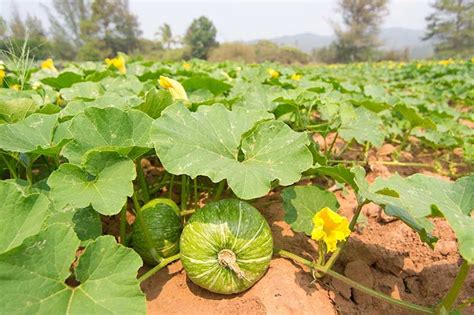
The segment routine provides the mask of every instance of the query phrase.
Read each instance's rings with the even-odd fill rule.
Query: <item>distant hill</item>
[[[433,46],[431,41],[426,42],[421,40],[424,35],[424,31],[404,28],[395,27],[382,29],[379,37],[384,44],[381,48],[388,49],[402,50],[408,48],[410,52],[410,57],[413,59],[430,57],[433,52]],[[279,45],[295,47],[306,52],[311,52],[311,50],[321,48],[330,44],[335,39],[335,35],[320,35],[312,33],[300,33],[302,34],[289,35],[267,39]],[[255,43],[259,40],[253,40],[248,43]]]

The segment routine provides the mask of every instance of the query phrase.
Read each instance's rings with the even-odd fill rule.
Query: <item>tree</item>
[[[335,24],[335,31],[337,39],[334,44],[337,60],[343,62],[363,61],[372,58],[376,50],[380,43],[377,37],[379,32],[379,28],[384,16],[388,13],[387,5],[389,0],[339,0],[338,5],[342,15],[343,23],[346,28],[345,30]]]
[[[45,6],[44,8],[48,16],[50,24],[50,31],[52,38],[53,46],[56,48],[55,55],[62,59],[70,60],[75,58],[79,49],[84,43],[82,38],[81,25],[84,21],[89,19],[91,15],[90,4],[90,0],[52,0],[52,8]]]
[[[1,15],[0,17],[0,39],[4,39],[6,37],[8,28],[7,23],[3,17]]]
[[[41,20],[35,16],[29,15],[29,13],[24,23],[24,25],[26,29],[29,36],[29,39],[34,40],[39,42],[43,41],[47,42],[46,33],[43,27]]]
[[[173,37],[170,25],[166,23],[164,23],[161,27],[160,25],[159,31],[154,34],[157,35],[158,35],[163,45],[168,49],[170,49],[172,44],[175,42],[173,38]]]
[[[436,0],[432,5],[435,12],[426,17],[427,25],[427,32],[423,40],[435,39],[435,53],[440,57],[447,57],[457,55],[463,57],[470,57],[474,52],[474,2],[471,0]]]
[[[52,27],[51,31],[55,42],[65,46],[68,50],[68,55],[74,55],[73,58],[77,56],[81,59],[101,59],[107,56],[115,55],[119,51],[129,53],[138,47],[140,32],[137,17],[129,11],[129,0],[53,0],[53,4],[54,12],[49,12],[49,19]],[[63,54],[59,50],[58,54]]]
[[[211,21],[205,16],[202,16],[197,19],[194,19],[192,23],[187,30],[184,40],[185,44],[190,48],[192,57],[203,59],[207,59],[208,55],[210,49],[218,45],[216,38],[217,30]]]
[[[11,32],[11,36],[14,38],[19,39],[24,39],[26,36],[26,29],[22,19],[21,18],[17,9],[14,5],[12,12],[12,16],[9,27]]]

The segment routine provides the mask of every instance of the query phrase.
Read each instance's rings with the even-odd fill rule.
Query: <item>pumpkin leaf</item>
[[[410,226],[420,222],[420,220],[426,220],[426,217],[440,214],[445,217],[447,221],[455,233],[459,243],[459,248],[461,256],[470,264],[474,263],[474,222],[474,218],[470,215],[474,208],[474,175],[470,175],[459,179],[454,183],[421,174],[416,174],[403,179],[400,175],[395,175],[385,180],[378,178],[370,187],[374,201],[383,205],[387,214],[398,217]]]
[[[55,224],[42,231],[38,234],[29,238],[20,246],[10,251],[0,255],[0,292],[0,302],[3,312],[10,314],[60,314],[111,313],[144,314],[146,307],[144,295],[140,291],[136,273],[141,264],[141,258],[130,249],[117,244],[112,236],[104,236],[89,244],[80,258],[75,273],[75,277],[81,284],[74,288],[67,285],[65,281],[70,275],[70,267],[75,257],[76,251],[79,245],[79,240],[71,228],[60,224]]]
[[[192,77],[182,82],[182,84],[186,91],[191,93],[196,90],[204,89],[210,91],[214,95],[218,95],[230,90],[231,87],[232,86],[219,80],[208,77]]]
[[[88,99],[92,100],[97,98],[104,93],[104,89],[100,83],[87,81],[85,82],[80,82],[76,83],[69,87],[61,89],[60,92],[61,95],[64,100],[69,101],[73,99]]]
[[[312,219],[315,213],[319,212],[322,208],[327,207],[335,211],[340,207],[335,195],[316,186],[295,186],[293,187],[285,188],[282,192],[283,206],[285,213],[285,221],[289,224],[295,232],[303,232],[311,236],[312,226]]]
[[[270,190],[272,181],[279,180],[282,185],[289,185],[299,180],[301,173],[312,165],[312,157],[307,147],[308,139],[305,134],[295,132],[282,122],[270,121],[259,123],[252,129],[257,121],[271,117],[269,113],[249,111],[243,109],[227,110],[223,105],[202,106],[194,113],[190,112],[183,104],[176,104],[167,108],[161,117],[156,120],[151,130],[151,138],[154,143],[157,154],[167,171],[177,175],[186,174],[194,178],[199,175],[207,176],[214,182],[219,182],[226,178],[229,185],[236,195],[243,199],[250,199],[262,196]],[[239,156],[239,149],[240,143],[243,156]]]
[[[118,213],[125,202],[127,197],[133,195],[133,186],[132,182],[136,175],[134,164],[130,159],[122,156],[115,152],[111,152],[91,151],[85,158],[81,166],[68,163],[62,164],[56,171],[52,172],[47,182],[51,189],[50,195],[58,209],[60,209],[67,205],[77,208],[84,208],[90,205],[98,212],[105,215],[112,215]]]
[[[65,137],[60,136],[56,134],[56,129],[59,125],[58,119],[58,115],[32,114],[32,115],[21,121],[11,124],[4,124],[0,125],[0,148],[8,151],[26,153],[32,153],[48,155],[56,155],[64,144],[68,141]]]
[[[73,72],[67,71],[61,73],[55,77],[46,77],[42,79],[41,78],[41,82],[52,87],[57,89],[68,88],[72,86],[72,85],[81,81],[82,81],[82,77],[80,74]]]
[[[89,150],[96,149],[105,149],[109,151],[114,151],[134,159],[149,151],[153,147],[149,143],[149,131],[153,120],[145,114],[137,110],[123,111],[119,109],[110,107],[108,108],[88,108],[82,113],[73,118],[71,124],[68,128],[73,140],[64,147],[63,154],[71,163],[80,163],[81,159]]]
[[[145,97],[145,102],[135,108],[147,114],[152,118],[155,119],[161,116],[161,112],[167,107],[173,103],[173,99],[169,91],[165,90],[158,90],[154,88],[149,91],[148,92]]]
[[[29,193],[19,185],[12,181],[0,181],[0,195],[2,198],[0,205],[0,231],[0,253],[7,251],[21,244],[25,238],[34,235],[39,232],[45,219],[50,207],[50,202],[46,196],[37,191]]]
[[[372,144],[376,147],[380,147],[383,143],[385,136],[382,126],[382,120],[378,115],[363,107],[359,107],[354,109],[349,105],[345,106],[341,106],[340,112],[342,124],[339,130],[339,133],[342,138],[347,141],[354,139],[360,144],[364,144],[368,142]]]

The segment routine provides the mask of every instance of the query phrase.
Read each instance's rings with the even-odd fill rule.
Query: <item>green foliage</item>
[[[216,38],[217,30],[211,21],[205,16],[202,16],[197,19],[194,19],[188,29],[184,38],[184,43],[190,47],[191,57],[196,58],[203,59],[207,59],[209,52],[209,50],[217,45]]]
[[[70,266],[75,258],[76,251],[79,245],[79,240],[71,228],[60,224],[56,224],[29,238],[21,246],[0,255],[0,288],[3,293],[0,298],[2,309],[9,313],[22,314],[49,314],[53,313],[70,314],[81,314],[89,312],[111,312],[116,313],[141,314],[145,313],[145,297],[140,291],[136,273],[141,264],[139,256],[131,250],[118,245],[111,236],[104,236],[89,244],[80,258],[74,273],[80,285],[74,288],[68,286],[65,282],[70,275]],[[18,293],[18,288],[23,288],[21,294]]]
[[[436,0],[432,5],[434,12],[426,17],[427,25],[427,32],[424,40],[433,39],[436,41],[435,46],[436,55],[443,58],[455,56],[470,57],[474,54],[474,4],[468,0]]]
[[[375,50],[379,44],[377,37],[380,25],[382,21],[382,17],[387,14],[387,10],[388,0],[339,0],[339,7],[342,13],[343,22],[347,29],[343,30],[338,26],[335,27],[335,32],[338,39],[333,43],[336,55],[336,60],[340,62],[346,62],[365,61],[373,58]]]
[[[285,216],[285,221],[290,224],[293,230],[297,232],[303,232],[311,236],[312,226],[312,219],[315,213],[319,212],[323,208],[327,207],[334,211],[338,211],[339,205],[335,195],[316,186],[295,186],[293,187],[285,188],[282,192],[283,206],[286,213]]]

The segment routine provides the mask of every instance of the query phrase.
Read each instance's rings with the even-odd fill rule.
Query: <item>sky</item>
[[[312,33],[322,35],[332,35],[331,21],[339,22],[339,15],[336,10],[336,0],[315,0],[277,1],[265,0],[253,1],[245,0],[195,1],[130,0],[130,10],[138,16],[140,25],[144,37],[151,39],[162,23],[169,23],[174,34],[179,35],[184,34],[186,29],[194,18],[204,15],[212,20],[218,31],[217,39],[221,42],[230,41],[245,41],[255,39],[271,38],[286,35],[292,35],[302,33]],[[385,19],[383,27],[400,27],[421,30],[425,30],[425,17],[431,12],[429,4],[433,0],[390,0],[389,9],[389,14]],[[22,17],[28,14],[35,15],[42,19],[47,27],[47,15],[42,5],[51,5],[51,0],[0,0],[0,15],[8,20],[15,4]]]

